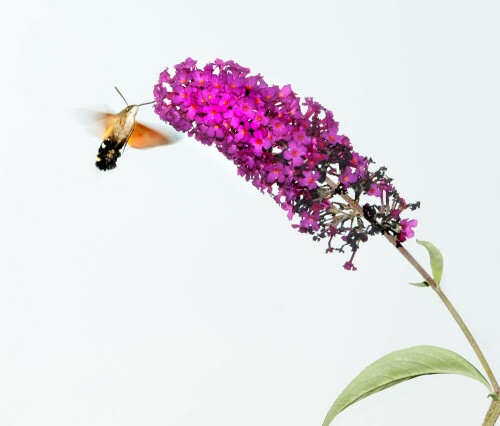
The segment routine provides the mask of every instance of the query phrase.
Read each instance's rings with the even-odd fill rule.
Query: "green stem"
[[[500,389],[497,381],[490,367],[477,343],[466,325],[458,313],[444,293],[439,289],[435,290],[450,312],[462,330],[469,342],[481,363],[489,379],[495,393],[498,394],[500,393]]]
[[[463,320],[447,297],[440,288],[430,276],[404,247],[395,245],[396,247],[420,273],[438,295],[445,305],[461,329],[476,354],[488,377],[493,388],[494,392],[497,397],[500,397],[500,387],[487,361],[473,336]],[[482,425],[485,426],[494,426],[500,415],[500,402],[493,399],[491,403]],[[385,236],[390,239],[393,241],[395,240],[389,235]]]
[[[494,426],[497,420],[500,416],[500,401],[498,401],[492,400],[489,409],[483,422],[482,426]]]
[[[429,285],[437,294],[443,302],[461,329],[474,351],[485,371],[493,388],[495,394],[500,397],[500,387],[490,367],[476,341],[465,323],[449,300],[436,283],[432,277],[403,246],[399,245],[391,235],[384,233],[384,237],[399,251],[422,276]],[[487,413],[483,426],[493,426],[500,415],[500,401],[493,400]],[[339,196],[346,201],[350,206],[359,216],[364,217],[363,208],[346,193],[343,193]],[[332,189],[336,189],[337,185],[327,177],[326,182]]]
[[[476,354],[488,377],[495,393],[500,396],[500,389],[497,381],[479,346],[463,320],[449,300],[433,279],[404,247],[400,246],[398,247],[395,241],[390,235],[385,235],[397,249],[421,274],[427,282],[437,294],[443,302],[461,329]]]

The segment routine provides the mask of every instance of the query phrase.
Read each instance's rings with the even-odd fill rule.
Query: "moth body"
[[[134,130],[135,124],[135,118],[138,111],[138,106],[131,104],[114,116],[114,123],[111,124],[106,131],[99,149],[96,161],[96,166],[101,170],[110,170],[116,167],[116,162]]]

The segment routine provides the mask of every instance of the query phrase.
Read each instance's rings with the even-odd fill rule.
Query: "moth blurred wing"
[[[96,113],[97,122],[102,139],[108,138],[112,132],[116,124],[117,116],[113,114],[107,113]]]
[[[137,122],[136,121],[134,130],[131,135],[128,141],[128,145],[134,148],[139,149],[150,148],[158,146],[165,145],[172,143],[173,141],[172,137],[159,132]]]
[[[103,139],[105,139],[111,133],[111,129],[115,126],[116,122],[116,116],[113,114],[105,112],[86,110],[80,109],[82,110],[75,110],[74,112],[75,116],[86,128],[90,133],[98,136]]]

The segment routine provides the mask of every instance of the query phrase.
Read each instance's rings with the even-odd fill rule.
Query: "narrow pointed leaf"
[[[476,368],[461,356],[449,350],[432,346],[418,346],[393,352],[377,360],[358,375],[339,396],[329,411],[322,426],[328,426],[337,415],[346,408],[358,401],[368,396],[402,382],[422,375],[441,374],[457,374],[473,378],[481,382],[491,391],[489,383]]]
[[[418,283],[408,283],[414,286],[421,287],[429,287],[429,284],[425,281]]]
[[[437,285],[439,286],[441,280],[443,269],[443,257],[441,253],[437,247],[431,243],[424,241],[416,240],[418,244],[424,246],[427,250],[430,256],[430,260],[432,272],[433,277]]]

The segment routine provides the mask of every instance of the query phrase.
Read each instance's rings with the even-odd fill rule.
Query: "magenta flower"
[[[194,70],[191,76],[192,77],[192,81],[194,86],[203,87],[207,86],[211,81],[212,73],[208,70],[204,71],[198,70]]]
[[[267,182],[271,184],[275,182],[283,183],[285,179],[285,175],[283,171],[284,167],[282,163],[275,164],[269,164],[265,166],[265,170],[267,173]],[[280,204],[280,199],[283,193],[282,190],[274,199]]]
[[[233,109],[229,109],[222,114],[224,119],[229,125],[231,128],[235,129],[239,128],[242,121],[241,121],[240,117],[236,116]]]
[[[310,142],[311,144],[311,137],[309,137],[304,129],[300,129],[300,130],[293,132],[292,136],[293,140],[294,140],[303,145],[309,145]],[[312,153],[315,154],[317,153]]]
[[[291,89],[291,85],[286,85],[279,91],[278,96],[278,97],[283,100],[284,98],[286,103],[287,98],[291,100],[290,95],[293,93]]]
[[[303,173],[303,177],[298,179],[298,184],[303,187],[305,187],[311,190],[311,189],[315,189],[317,186],[317,182],[321,176],[319,172],[317,171],[304,171]]]
[[[214,87],[213,87],[209,89],[202,90],[201,94],[202,98],[206,103],[208,105],[212,105],[219,104],[220,99],[219,94],[219,89]]]
[[[273,120],[271,120],[271,125],[272,133],[277,137],[284,137],[289,134],[290,130],[290,129],[286,122],[283,121],[282,118],[277,118]]]
[[[368,195],[379,196],[382,194],[382,190],[378,188],[377,184],[376,183],[372,183],[369,190],[367,192]]]
[[[220,98],[219,104],[221,107],[223,111],[232,111],[232,106],[237,102],[237,98],[234,95],[226,93],[221,95]]]
[[[236,133],[235,135],[234,133],[234,142],[248,142],[251,136],[251,134],[249,131],[249,126],[248,122],[247,122],[242,125],[238,126],[239,127],[235,129]]]
[[[173,99],[176,103],[183,104],[185,107],[190,105],[192,101],[191,96],[192,88],[188,88],[184,87],[181,85],[174,87],[176,94],[173,98]]]
[[[357,182],[358,178],[358,176],[357,175],[352,173],[351,168],[347,167],[344,172],[344,173],[340,175],[339,179],[340,183],[342,183],[346,189],[353,183]]]
[[[284,159],[291,161],[292,167],[300,167],[304,161],[304,157],[308,150],[302,145],[295,141],[293,141],[288,144],[288,150],[284,152]]]
[[[258,109],[254,118],[251,122],[250,126],[253,130],[257,130],[258,128],[262,126],[266,126],[270,122],[270,118],[266,116],[266,110],[262,109]]]
[[[224,133],[223,129],[220,125],[216,124],[212,126],[208,127],[208,126],[204,129],[207,134],[210,138],[216,138],[221,139],[224,137]]]
[[[313,212],[311,213],[307,211],[303,211],[301,215],[302,219],[300,223],[300,227],[304,230],[308,230],[311,229],[315,231],[319,230],[319,226],[320,227],[318,222],[319,218],[319,214],[317,212]]]
[[[257,157],[261,157],[264,149],[268,150],[271,146],[271,142],[269,139],[265,138],[262,131],[260,130],[256,130],[258,131],[254,131],[252,137],[251,137],[249,142],[252,147],[252,151]]]
[[[353,265],[352,261],[349,261],[345,263],[344,266],[345,269],[350,270],[356,271],[358,269]]]
[[[268,192],[287,213],[289,219],[298,214],[300,222],[294,225],[300,232],[312,234],[314,239],[328,238],[327,252],[338,251],[343,252],[346,246],[352,250],[351,259],[343,266],[347,269],[356,270],[352,262],[360,243],[367,240],[368,236],[383,232],[392,236],[398,244],[413,236],[417,220],[401,219],[401,215],[406,209],[415,210],[419,203],[407,204],[399,195],[385,173],[385,168],[369,171],[372,160],[355,152],[348,137],[338,134],[339,127],[331,112],[310,98],[299,99],[288,84],[282,87],[268,85],[260,74],[250,76],[250,70],[230,61],[216,60],[201,69],[196,67],[196,61],[189,58],[176,66],[173,76],[166,70],[160,74],[159,83],[154,87],[155,111],[161,119],[204,144],[216,144],[217,149],[237,166],[238,173],[263,192]],[[336,197],[350,190],[356,203],[363,208],[363,218],[343,202],[336,202]],[[340,235],[341,246],[333,248],[332,239]],[[374,195],[361,202],[361,196]],[[375,205],[367,201],[375,199]]]
[[[273,102],[277,99],[279,91],[279,87],[277,86],[273,86],[262,90],[261,92],[262,94],[262,99],[266,102]]]
[[[234,114],[244,120],[251,120],[255,118],[256,114],[255,107],[254,103],[253,103],[249,100],[243,99],[245,100],[238,101],[236,105],[233,108]]]
[[[416,227],[418,223],[419,222],[415,219],[409,221],[408,219],[403,219],[400,223],[401,229],[398,234],[398,238],[397,236],[399,242],[404,242],[408,238],[412,238],[415,234],[413,230],[410,228]]]
[[[213,125],[221,123],[222,119],[222,117],[220,113],[220,109],[221,109],[219,105],[207,105],[201,109],[204,114],[203,119],[203,123],[207,125],[208,126],[213,126]]]

